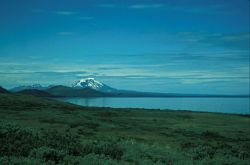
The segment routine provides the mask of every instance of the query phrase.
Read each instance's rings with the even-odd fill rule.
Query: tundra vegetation
[[[203,164],[248,165],[250,161],[250,120],[249,116],[227,114],[184,111],[131,109],[97,108],[88,108],[43,98],[38,98],[30,95],[14,94],[0,94],[0,164],[20,164],[25,165],[44,164],[55,165],[53,164],[76,165],[135,165],[198,164]]]

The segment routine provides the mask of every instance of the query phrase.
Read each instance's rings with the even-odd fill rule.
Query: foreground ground
[[[246,116],[241,116],[211,113],[203,113],[180,111],[159,111],[153,110],[131,109],[91,108],[87,108],[60,102],[28,96],[22,95],[0,94],[0,164],[73,164],[96,165],[112,165],[134,164],[138,165],[165,164],[244,164],[248,165],[250,160],[250,118]]]

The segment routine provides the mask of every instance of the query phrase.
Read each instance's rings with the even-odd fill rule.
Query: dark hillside
[[[0,86],[0,93],[9,93],[9,91]]]
[[[39,90],[33,89],[27,89],[23,90],[16,93],[23,94],[27,94],[39,97],[53,97],[53,95],[52,95],[47,92]]]

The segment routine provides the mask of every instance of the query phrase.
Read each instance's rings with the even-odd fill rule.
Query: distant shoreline
[[[101,97],[106,98],[250,98],[250,96],[85,96],[81,97],[77,96],[54,96],[52,97],[47,97],[50,98],[103,98]]]
[[[163,97],[159,98],[155,97],[151,98],[147,97],[59,97],[55,98],[51,98],[53,99],[82,106],[87,107],[98,107],[102,108],[103,107],[122,108],[122,109],[126,108],[133,109],[158,110],[164,111],[165,110],[181,111],[204,112],[226,113],[227,114],[250,114],[248,109],[249,105],[247,102],[248,98],[246,97],[222,98],[222,97],[218,98],[204,97],[200,98],[196,97]],[[199,104],[199,99],[203,103]],[[238,107],[238,104],[243,105]]]

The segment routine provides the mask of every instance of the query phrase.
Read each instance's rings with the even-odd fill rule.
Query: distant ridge
[[[10,90],[10,91],[15,92],[16,92],[22,91],[28,89],[43,90],[47,89],[47,87],[43,87],[42,85],[38,84],[32,84],[34,85],[22,86],[15,87],[11,89]]]
[[[28,86],[22,86],[16,87],[11,89],[12,92],[19,92],[33,95],[43,97],[229,97],[233,98],[238,97],[249,97],[249,95],[236,95],[214,94],[192,94],[172,93],[168,93],[146,92],[134,91],[126,90],[122,90],[113,88],[101,82],[96,80],[93,78],[84,78],[86,79],[81,79],[72,84],[72,87],[61,85],[51,85],[47,87],[44,87],[39,84],[32,85]]]
[[[0,86],[0,93],[9,93],[9,91]]]
[[[54,86],[46,90],[46,91],[52,95],[62,97],[104,97],[110,95],[105,93],[86,87],[88,88],[83,88],[77,89],[61,85],[57,85],[59,86]]]
[[[48,92],[35,89],[27,89],[23,90],[16,93],[23,94],[27,94],[39,97],[55,97],[49,93]]]

